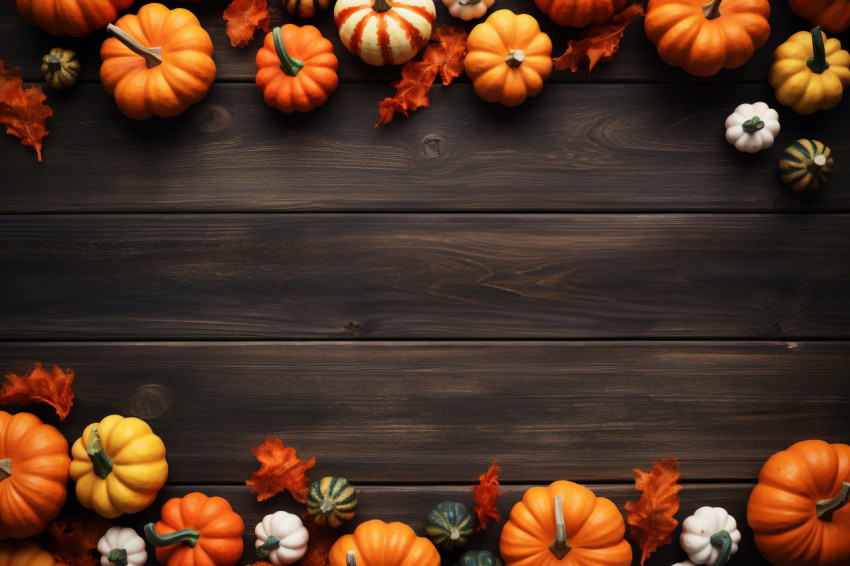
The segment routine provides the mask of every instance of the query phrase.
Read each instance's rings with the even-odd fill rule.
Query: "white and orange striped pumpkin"
[[[434,0],[337,0],[334,11],[334,18],[342,41],[348,50],[369,64],[377,66],[402,64],[415,56],[429,41],[436,15]]]

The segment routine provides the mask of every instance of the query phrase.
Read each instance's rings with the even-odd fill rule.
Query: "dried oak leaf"
[[[58,366],[54,364],[50,373],[43,369],[40,362],[34,362],[35,368],[30,375],[20,376],[10,372],[5,375],[6,382],[0,386],[0,404],[15,404],[26,406],[39,402],[46,402],[55,408],[60,420],[64,420],[68,415],[73,402],[73,392],[72,385],[74,377],[74,370],[63,372]]]
[[[259,561],[249,566],[274,566],[272,563],[265,561]]]
[[[42,103],[47,99],[41,88],[33,86],[24,91],[20,67],[6,68],[0,59],[0,123],[7,127],[7,133],[20,138],[22,145],[32,147],[36,150],[38,161],[42,161],[42,151],[43,138],[49,133],[46,129],[46,118],[53,115],[52,108]]]
[[[467,51],[467,34],[464,28],[458,24],[439,26],[432,35],[430,43],[424,48],[422,61],[407,61],[401,68],[401,80],[391,84],[397,89],[393,98],[387,98],[379,103],[380,119],[376,126],[391,122],[396,113],[402,113],[406,118],[413,111],[422,106],[429,106],[428,93],[437,75],[441,76],[443,85],[447,86],[463,72],[463,64]]]
[[[644,493],[637,503],[627,502],[625,506],[628,516],[629,536],[641,549],[641,565],[659,547],[671,542],[671,535],[678,523],[674,516],[679,508],[678,492],[682,488],[677,483],[680,477],[676,458],[665,458],[658,462],[653,462],[652,472],[646,473],[634,468],[636,489]]]
[[[294,564],[297,566],[329,566],[329,552],[334,543],[340,535],[340,532],[336,529],[320,526],[310,519],[303,522],[309,533],[307,551],[304,557]]]
[[[93,515],[87,519],[73,517],[54,521],[47,525],[46,531],[50,536],[47,547],[57,561],[56,566],[98,566],[100,562],[93,553],[96,549],[98,541],[111,526],[111,522],[97,515]]]
[[[569,40],[566,52],[559,57],[553,59],[554,67],[559,70],[569,69],[573,72],[578,71],[580,63],[586,58],[589,63],[589,74],[597,63],[610,61],[619,48],[620,41],[626,28],[635,16],[644,15],[643,7],[639,4],[631,4],[616,14],[607,22],[591,25],[583,29],[578,40]]]
[[[496,505],[496,501],[499,496],[508,491],[499,492],[498,474],[500,470],[496,460],[491,465],[487,472],[479,477],[480,484],[476,486],[472,486],[474,505],[473,510],[478,516],[479,525],[475,531],[486,530],[486,523],[492,520],[499,521],[500,517]]]
[[[223,18],[226,22],[226,32],[231,41],[231,46],[243,48],[253,39],[256,29],[259,28],[266,32],[269,32],[270,18],[266,0],[233,0],[224,11]]]
[[[284,446],[281,440],[269,436],[259,448],[252,448],[251,451],[261,464],[260,470],[254,473],[246,483],[257,496],[257,501],[263,501],[285,490],[289,492],[299,503],[306,503],[309,481],[306,475],[306,471],[315,465],[315,457],[308,462],[298,459],[294,448]]]

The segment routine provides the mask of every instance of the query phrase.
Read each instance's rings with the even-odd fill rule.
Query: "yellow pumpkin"
[[[165,448],[161,439],[153,433],[149,425],[140,419],[133,417],[126,418],[119,415],[110,415],[98,423],[90,424],[73,445],[70,475],[76,483],[76,494],[81,504],[106,518],[114,518],[126,513],[136,513],[148,507],[153,501],[167,479],[168,467],[165,457]]]
[[[52,554],[43,549],[38,543],[31,539],[24,540],[6,541],[0,543],[0,566],[54,566],[56,562]]]

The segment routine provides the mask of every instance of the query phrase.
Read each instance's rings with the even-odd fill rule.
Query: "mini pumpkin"
[[[447,7],[450,14],[454,17],[467,21],[478,18],[483,17],[487,11],[495,2],[495,0],[443,0],[443,4]]]
[[[79,37],[84,36],[101,29],[116,18],[120,12],[132,6],[133,0],[14,0],[19,13],[30,23],[40,27],[50,34],[59,36],[64,35]]]
[[[552,44],[549,36],[541,31],[538,23],[532,16],[525,14],[517,15],[504,8],[493,13],[483,22],[474,27],[467,39],[468,53],[464,63],[466,73],[471,78],[475,92],[487,102],[498,102],[506,106],[517,106],[527,98],[539,94],[554,65],[551,58]]]
[[[284,4],[287,13],[306,19],[314,18],[318,12],[326,10],[330,4],[330,0],[285,0]]]
[[[804,116],[820,110],[829,110],[835,107],[842,98],[844,89],[850,84],[850,52],[841,49],[840,41],[832,37],[828,39],[818,26],[809,32],[797,32],[775,50],[768,77],[770,83],[775,89],[777,99],[780,103],[793,109]]]
[[[114,526],[109,528],[99,540],[96,547],[101,556],[101,566],[144,566],[148,558],[145,545],[145,541],[134,529],[127,527]]]
[[[770,8],[768,0],[713,0],[707,4],[702,0],[649,0],[645,20],[645,29],[648,39],[655,45],[662,60],[671,66],[680,67],[690,74],[701,77],[711,76],[723,69],[733,69],[744,65],[767,40],[770,32],[769,22]]]
[[[449,552],[465,546],[473,532],[474,519],[464,504],[457,502],[441,502],[433,509],[428,514],[425,525],[425,534],[439,550]]]
[[[593,23],[600,23],[608,21],[613,15],[627,4],[628,0],[534,0],[537,7],[551,18],[557,24],[562,26],[583,27]]]
[[[79,60],[75,52],[69,49],[57,48],[52,48],[49,53],[42,58],[41,71],[48,85],[55,90],[60,90],[75,85],[77,81],[81,67]]]
[[[795,14],[808,20],[814,26],[820,26],[826,31],[833,34],[839,34],[850,28],[850,0],[789,0],[788,4]]]
[[[430,540],[416,535],[412,528],[400,522],[386,523],[379,520],[370,520],[359,525],[352,534],[342,536],[332,546],[328,557],[330,566],[404,566],[440,566],[440,555]]]
[[[738,530],[736,520],[723,508],[705,506],[698,509],[682,523],[682,532],[680,538],[681,547],[688,555],[690,560],[696,564],[709,564],[713,566],[724,566],[728,561],[730,556],[736,553],[741,539],[741,534]]]
[[[301,559],[306,554],[309,537],[309,533],[298,516],[284,511],[278,511],[265,516],[255,527],[255,534],[257,538],[255,545],[258,556],[276,566],[282,566],[294,563]]]
[[[52,554],[42,548],[35,540],[28,539],[26,540],[12,540],[0,542],[0,566],[54,566],[56,562]]]
[[[772,146],[780,130],[780,124],[778,120],[778,113],[763,102],[757,102],[753,104],[740,104],[726,120],[726,139],[740,151],[750,153],[755,153]]]
[[[822,184],[826,182],[832,171],[834,164],[830,149],[821,142],[816,140],[800,139],[785,149],[779,163],[780,176],[783,182],[793,190],[801,192],[809,192],[817,190]]]
[[[314,481],[309,486],[306,505],[311,518],[319,525],[333,528],[338,527],[354,517],[358,501],[358,496],[356,490],[345,478],[331,477],[325,477],[320,480]]]
[[[436,12],[433,0],[337,0],[334,10],[334,19],[342,42],[350,52],[361,58],[366,63],[377,66],[402,64],[415,56],[428,42],[432,33]]]
[[[105,39],[101,49],[102,64],[100,74],[104,88],[115,100],[121,112],[132,119],[145,119],[153,116],[170,117],[180,114],[207,94],[216,76],[216,68],[212,59],[213,47],[211,39],[192,12],[182,8],[170,10],[159,2],[143,5],[137,15],[128,14],[106,28],[116,37]]]
[[[504,562],[501,558],[486,550],[471,550],[463,553],[459,559],[455,566],[504,566]]]

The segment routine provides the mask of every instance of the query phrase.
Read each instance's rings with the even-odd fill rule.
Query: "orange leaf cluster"
[[[456,24],[439,26],[432,35],[430,44],[424,49],[422,61],[407,61],[401,68],[401,80],[392,84],[396,89],[396,95],[379,103],[381,118],[376,126],[391,122],[396,113],[402,113],[406,118],[413,111],[422,106],[429,106],[428,93],[437,75],[441,76],[443,85],[447,86],[463,72],[463,64],[467,51],[467,34],[463,26]]]
[[[678,492],[682,488],[677,483],[680,476],[676,458],[665,458],[658,462],[653,462],[653,468],[649,474],[635,468],[636,480],[636,488],[643,493],[638,503],[627,502],[625,506],[628,515],[629,537],[638,544],[642,551],[641,564],[660,546],[671,543],[671,535],[678,523],[674,516],[679,508]]]
[[[315,458],[305,462],[297,458],[295,449],[284,446],[281,440],[268,437],[263,445],[251,450],[262,466],[246,483],[257,496],[257,501],[263,501],[285,490],[289,492],[299,503],[306,503],[309,481],[306,475],[306,471],[315,465]]]
[[[492,520],[499,521],[500,517],[496,505],[497,497],[507,492],[505,491],[499,492],[498,474],[501,469],[496,465],[499,460],[495,460],[491,465],[487,472],[479,477],[480,484],[476,486],[472,486],[474,505],[473,510],[478,516],[479,525],[476,529],[476,531],[486,530],[486,523]]]
[[[93,515],[88,519],[83,519],[76,517],[54,521],[47,526],[46,531],[51,537],[47,545],[48,550],[52,553],[57,561],[56,566],[98,566],[101,562],[94,557],[93,551],[96,549],[98,541],[111,526],[111,522],[97,515]]]
[[[569,69],[573,72],[578,71],[580,63],[586,58],[589,63],[589,74],[597,63],[610,61],[618,49],[625,30],[634,17],[645,14],[643,8],[640,4],[631,4],[616,14],[607,22],[588,26],[581,32],[579,40],[569,40],[566,52],[558,58],[553,59],[554,67],[559,70]]]
[[[0,123],[7,127],[7,133],[20,138],[22,145],[32,147],[36,150],[38,161],[42,161],[42,146],[43,138],[49,133],[46,129],[46,118],[53,115],[52,108],[42,103],[47,99],[40,87],[30,87],[24,91],[20,67],[6,68],[0,59]]]
[[[334,543],[340,535],[339,530],[321,526],[310,520],[303,521],[309,533],[307,552],[304,557],[297,562],[295,566],[329,566],[329,552]]]
[[[226,32],[231,41],[231,46],[243,48],[253,39],[256,29],[259,28],[266,32],[269,32],[270,18],[266,0],[233,0],[224,11],[223,18],[226,22]]]
[[[30,375],[20,376],[13,373],[6,373],[6,382],[0,386],[0,404],[15,404],[26,406],[39,402],[45,402],[54,407],[61,420],[65,419],[68,415],[73,402],[73,392],[72,385],[74,377],[73,370],[62,371],[58,366],[54,364],[50,373],[43,369],[40,362],[35,362],[35,368]]]

